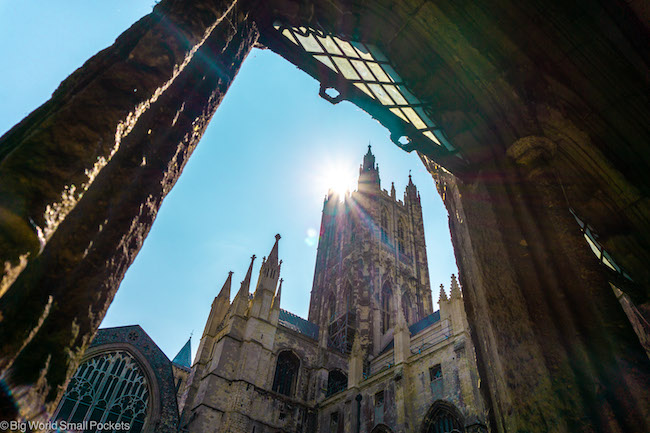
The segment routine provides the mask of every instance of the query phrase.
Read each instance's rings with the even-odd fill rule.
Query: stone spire
[[[244,316],[248,305],[248,301],[250,284],[252,273],[253,264],[255,260],[256,256],[254,254],[251,258],[251,262],[245,277],[241,284],[240,288],[232,303],[234,312],[236,314]]]
[[[419,195],[416,187],[412,180],[411,170],[409,170],[409,180],[406,188],[405,195],[405,200],[410,200],[414,202],[419,202]]]
[[[259,317],[266,320],[270,316],[272,304],[278,282],[282,261],[278,261],[278,244],[281,237],[278,233],[275,237],[275,242],[268,257],[264,259],[261,267],[259,276],[252,303],[251,312],[251,316]]]
[[[439,302],[448,301],[448,298],[444,289],[444,288],[443,284],[440,284],[440,291]]]
[[[372,192],[377,192],[380,187],[380,181],[378,167],[375,163],[375,157],[371,151],[371,146],[369,143],[368,147],[368,151],[364,156],[362,166],[361,164],[359,172],[358,191],[367,193]]]
[[[391,198],[395,199],[396,197],[396,192],[394,184],[394,182],[391,182],[391,193],[390,191]]]
[[[175,357],[172,361],[172,363],[187,368],[191,368],[191,335],[188,340]]]
[[[217,327],[221,324],[227,313],[230,305],[230,295],[232,276],[233,272],[231,270],[221,290],[218,295],[214,300],[212,304],[211,309],[204,331],[203,336],[208,335],[215,336]]]
[[[456,278],[455,274],[451,274],[451,284],[450,297],[453,299],[462,297],[460,288],[456,279]]]
[[[280,278],[279,283],[279,285],[276,293],[273,299],[272,309],[275,310],[279,310],[280,308],[281,296],[281,292],[283,280],[284,279]]]
[[[229,271],[228,276],[222,288],[217,297],[217,299],[227,299],[229,304],[230,302],[230,296],[231,286],[233,271]]]
[[[275,325],[279,319],[280,306],[281,302],[281,292],[283,280],[284,279],[280,278],[278,288],[273,300],[269,317],[269,321]]]

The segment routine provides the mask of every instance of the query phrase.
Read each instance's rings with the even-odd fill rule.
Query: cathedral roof
[[[410,335],[413,336],[421,332],[430,326],[434,324],[440,320],[440,310],[438,310],[427,316],[415,323],[409,326]],[[394,338],[381,350],[380,355],[394,348]]]
[[[317,341],[319,333],[319,326],[300,317],[283,309],[280,309],[279,316],[279,324],[287,328],[302,334]]]
[[[440,320],[440,310],[438,310],[427,316],[415,323],[409,326],[410,335],[412,336],[417,334]]]
[[[190,368],[191,366],[191,336],[172,361],[172,363],[179,365],[183,367]]]

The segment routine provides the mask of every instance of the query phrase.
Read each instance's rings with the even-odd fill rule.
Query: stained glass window
[[[135,359],[125,351],[116,351],[98,355],[82,363],[73,376],[55,415],[55,419],[76,423],[87,421],[126,423],[131,425],[129,432],[138,433],[142,430],[146,420],[149,397],[149,390],[147,380]]]

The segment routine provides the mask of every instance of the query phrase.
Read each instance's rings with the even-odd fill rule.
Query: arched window
[[[283,351],[278,355],[274,380],[272,390],[283,395],[292,396],[294,393],[300,365],[300,361],[298,357],[290,351]]]
[[[327,308],[327,312],[329,320],[330,323],[334,321],[336,318],[336,304],[335,297],[333,293],[331,293],[328,298]]]
[[[411,302],[410,297],[406,292],[402,297],[402,307],[405,320],[408,325],[410,322],[410,314],[409,314],[411,307]]]
[[[381,215],[381,238],[382,242],[387,243],[388,243],[388,235],[389,231],[388,218],[388,214],[385,208],[382,208]]]
[[[381,295],[381,326],[382,334],[386,333],[391,326],[391,297],[392,293],[388,285],[384,285]]]
[[[327,391],[326,394],[327,397],[344,390],[347,388],[347,384],[348,378],[342,371],[338,370],[333,370],[329,372],[328,377]]]
[[[404,254],[405,252],[405,233],[404,224],[403,220],[399,219],[398,223],[397,240],[399,253]]]
[[[460,412],[450,403],[439,400],[432,405],[424,419],[421,433],[465,433],[464,423]]]
[[[87,421],[124,423],[128,423],[132,426],[129,432],[138,433],[142,431],[146,420],[149,400],[149,391],[148,382],[137,362],[131,355],[124,351],[115,351],[108,353],[102,353],[82,363],[71,380],[55,415],[55,419],[75,423]]]

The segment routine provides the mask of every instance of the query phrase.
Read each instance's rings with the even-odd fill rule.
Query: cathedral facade
[[[264,257],[254,291],[250,293],[255,255],[231,304],[232,271],[214,301],[192,366],[189,340],[171,362],[139,326],[102,329],[98,333],[77,370],[54,416],[58,422],[128,422],[132,432],[249,433],[441,433],[486,431],[486,409],[479,390],[477,366],[459,284],[452,274],[449,297],[441,284],[438,310],[433,312],[420,196],[410,177],[402,200],[397,199],[394,185],[390,192],[381,189],[378,166],[369,146],[360,168],[358,190],[341,197],[331,191],[325,198],[308,320],[281,309],[282,277],[278,234],[268,257]],[[83,431],[96,431],[89,425]]]
[[[228,277],[219,295],[215,298],[187,382],[179,391],[181,416],[180,432],[260,433],[298,432],[313,433],[362,433],[378,432],[429,433],[485,431],[486,415],[480,392],[475,357],[458,283],[452,274],[450,296],[440,287],[440,310],[433,312],[419,192],[410,179],[403,200],[397,200],[394,185],[390,192],[381,189],[378,167],[369,147],[360,169],[358,190],[341,198],[331,191],[325,199],[308,319],[304,319],[280,308],[282,285],[278,234],[268,257],[264,257],[255,289],[250,293],[255,255],[231,304],[232,272]]]

